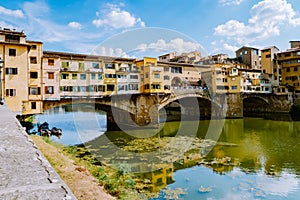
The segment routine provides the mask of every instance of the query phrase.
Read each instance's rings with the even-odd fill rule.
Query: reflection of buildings
[[[148,184],[149,189],[152,191],[157,192],[161,189],[164,188],[169,184],[174,182],[173,177],[173,173],[174,169],[173,167],[173,163],[166,164],[160,163],[161,164],[157,164],[149,168],[148,165],[146,170],[149,170],[149,172],[142,173],[138,174],[136,174],[137,177],[143,179],[143,180],[147,180],[150,182],[144,181],[142,181],[146,184]],[[139,170],[142,170],[143,172],[143,165],[139,165]]]

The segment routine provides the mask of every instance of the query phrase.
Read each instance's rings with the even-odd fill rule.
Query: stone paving
[[[75,197],[68,187],[61,179],[42,154],[33,143],[19,123],[14,114],[4,105],[0,105],[0,199],[3,200],[19,199],[34,200],[71,200],[76,199]]]

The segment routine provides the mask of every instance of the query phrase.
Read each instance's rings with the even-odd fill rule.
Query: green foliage
[[[132,189],[133,188],[135,183],[134,179],[130,178],[129,177],[126,181],[125,179],[126,187],[127,188]]]
[[[127,174],[131,172],[131,168],[130,165],[124,162],[125,163],[119,163],[115,165],[115,167],[117,171],[117,177],[124,176],[122,175]]]

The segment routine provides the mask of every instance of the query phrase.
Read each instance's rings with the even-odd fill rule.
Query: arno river
[[[166,122],[154,140],[150,129],[133,133],[135,137],[131,137],[129,132],[106,132],[106,113],[101,111],[95,111],[88,106],[81,105],[76,107],[67,106],[50,110],[41,115],[36,116],[36,120],[40,123],[47,121],[51,129],[55,126],[64,130],[61,139],[55,137],[51,138],[63,144],[72,145],[83,143],[92,149],[98,158],[109,163],[121,161],[122,163],[127,162],[139,173],[152,180],[152,190],[160,195],[152,199],[169,199],[173,192],[183,199],[300,199],[300,121],[294,121],[288,116],[271,120],[260,118],[229,119],[218,123],[222,125],[216,141],[210,139],[204,140],[212,123],[208,120],[197,122],[199,126],[195,132],[188,132],[195,122]],[[138,168],[133,163],[143,163],[151,163],[153,171],[148,168]],[[149,155],[144,156],[145,152]],[[176,153],[176,149],[180,154]]]

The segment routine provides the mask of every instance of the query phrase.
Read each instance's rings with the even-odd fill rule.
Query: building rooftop
[[[9,34],[23,36],[21,37],[26,37],[26,36],[23,30],[19,32],[20,31],[16,31],[16,29],[12,29],[12,30],[8,28],[4,28],[0,27],[0,34]]]
[[[242,49],[247,49],[260,50],[257,48],[244,46],[242,47],[237,50],[236,51],[236,52]]]
[[[67,59],[96,59],[105,61],[109,62],[118,61],[127,61],[132,62],[136,60],[137,59],[131,58],[126,58],[114,57],[97,55],[87,54],[72,53],[66,52],[59,52],[49,51],[45,51],[43,53],[45,58],[46,57],[57,58],[61,57]]]
[[[279,52],[279,48],[278,48],[275,46],[268,46],[270,47],[266,47],[262,49],[261,50],[261,51],[268,50],[274,48],[278,50]]]

